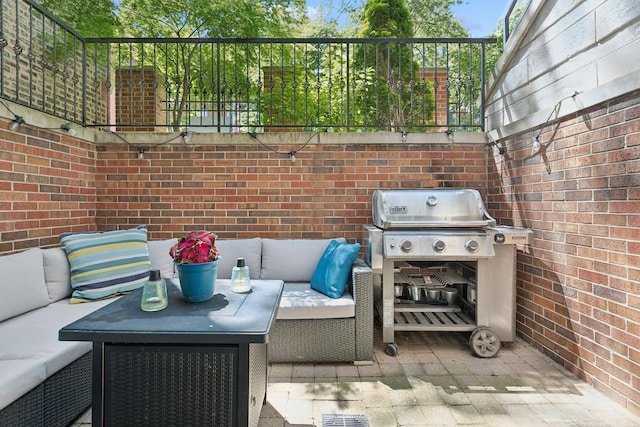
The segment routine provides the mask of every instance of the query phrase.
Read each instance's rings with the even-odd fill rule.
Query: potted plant
[[[185,301],[190,302],[202,302],[213,298],[219,254],[215,244],[217,237],[215,233],[204,230],[190,232],[171,247],[169,252],[175,263],[179,276],[180,284]]]

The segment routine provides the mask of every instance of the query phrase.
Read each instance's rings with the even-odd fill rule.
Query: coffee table
[[[59,330],[61,341],[93,341],[92,426],[150,425],[215,426],[256,426],[266,397],[267,377],[267,345],[269,332],[275,320],[283,286],[280,280],[252,280],[252,292],[245,294],[231,293],[229,280],[217,280],[214,298],[202,303],[185,303],[177,283],[167,279],[169,306],[163,311],[145,312],[140,309],[141,288]]]

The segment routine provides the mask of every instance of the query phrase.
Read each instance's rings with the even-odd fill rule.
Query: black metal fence
[[[378,131],[483,130],[484,111],[485,48],[493,39],[122,39],[84,39],[38,6],[25,0],[0,0],[2,15],[0,22],[0,97],[81,125],[119,130],[160,131],[196,130],[200,132],[337,131]]]

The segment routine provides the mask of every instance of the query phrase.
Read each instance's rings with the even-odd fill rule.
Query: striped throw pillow
[[[71,303],[82,302],[110,297],[141,287],[148,277],[151,266],[148,249],[146,228],[138,228],[134,229],[110,231],[101,233],[73,233],[61,235],[60,239],[68,258],[70,266],[71,285],[73,289]]]

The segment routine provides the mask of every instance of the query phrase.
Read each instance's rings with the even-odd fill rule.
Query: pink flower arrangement
[[[170,248],[169,255],[179,264],[189,264],[206,263],[214,261],[218,258],[219,254],[215,244],[217,237],[214,233],[204,230],[190,232],[187,236],[180,239],[175,245]]]

